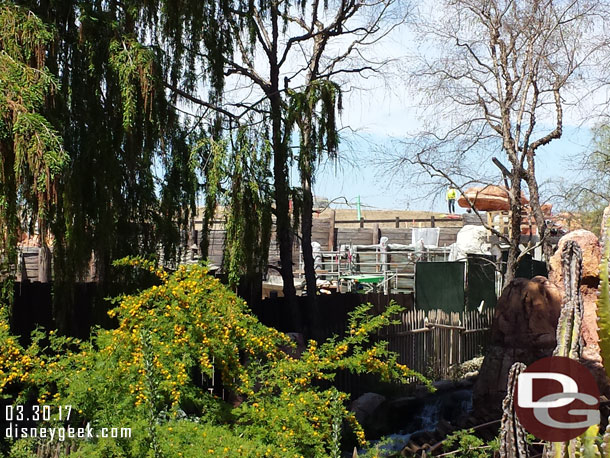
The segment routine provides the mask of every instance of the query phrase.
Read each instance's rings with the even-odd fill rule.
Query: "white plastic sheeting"
[[[456,242],[450,246],[449,262],[450,261],[466,260],[467,254],[489,254],[490,245],[487,241],[487,231],[484,226],[472,225],[465,225],[457,234]]]
[[[417,248],[422,246],[426,248],[433,248],[438,247],[438,243],[440,234],[440,228],[412,228],[412,244]]]

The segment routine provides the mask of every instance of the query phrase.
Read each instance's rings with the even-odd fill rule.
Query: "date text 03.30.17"
[[[69,421],[72,410],[72,405],[60,405],[56,406],[44,405],[39,405],[35,404],[31,405],[19,405],[9,405],[5,406],[4,421],[15,422],[32,421],[36,422],[41,421],[49,421],[53,420],[62,421]]]

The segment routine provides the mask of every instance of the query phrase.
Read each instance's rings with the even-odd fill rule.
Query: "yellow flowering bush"
[[[51,401],[57,401],[59,397],[58,387],[66,387],[68,383],[68,374],[84,370],[84,362],[87,354],[84,350],[85,345],[76,339],[57,335],[54,329],[47,333],[39,329],[32,332],[31,343],[26,349],[21,345],[17,336],[11,335],[7,311],[6,307],[0,307],[0,399],[11,400],[15,404],[22,404],[28,401],[40,404]]]
[[[0,320],[0,394],[14,402],[28,401],[56,405],[72,405],[78,413],[70,420],[76,424],[91,423],[92,427],[132,427],[132,437],[81,442],[71,456],[155,456],[260,456],[297,457],[338,456],[343,423],[350,424],[361,444],[365,443],[364,432],[345,406],[348,396],[329,385],[338,371],[347,370],[357,373],[375,373],[384,381],[406,382],[408,378],[418,374],[399,364],[384,342],[371,342],[370,337],[377,329],[390,323],[390,317],[400,309],[393,305],[382,315],[371,316],[369,306],[360,307],[352,314],[349,328],[344,337],[336,337],[320,344],[312,340],[299,359],[285,349],[295,346],[285,334],[263,325],[251,314],[245,303],[216,279],[208,275],[206,266],[182,266],[170,274],[141,258],[129,258],[116,263],[148,270],[157,277],[159,283],[136,293],[114,299],[109,315],[117,319],[117,328],[110,330],[96,329],[89,343],[36,331],[31,347],[24,349],[10,333],[5,315]],[[208,390],[214,377],[232,397],[233,403],[226,402]],[[23,449],[22,440],[4,446]]]

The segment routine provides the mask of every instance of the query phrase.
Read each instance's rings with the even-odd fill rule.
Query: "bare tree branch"
[[[415,140],[408,145],[405,155],[411,164],[417,164],[428,172],[460,189],[462,169],[476,161],[483,148],[490,143],[500,147],[510,167],[506,167],[496,158],[490,159],[500,168],[509,192],[512,237],[509,244],[509,271],[514,269],[519,255],[519,241],[521,218],[521,187],[524,180],[530,193],[530,203],[547,261],[551,253],[547,224],[542,208],[536,176],[536,150],[563,136],[565,94],[572,90],[580,91],[587,62],[596,56],[609,42],[595,38],[597,21],[603,17],[602,0],[520,2],[512,0],[446,0],[436,3],[418,19],[422,52],[419,56],[419,64],[412,73],[410,80],[422,95],[422,103],[429,107],[434,127],[422,130]],[[508,271],[506,279],[510,281],[512,273]]]

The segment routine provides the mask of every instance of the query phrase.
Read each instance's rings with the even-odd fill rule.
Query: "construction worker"
[[[455,201],[457,193],[455,189],[452,187],[450,185],[447,191],[446,197],[448,204],[448,210],[450,214],[456,213],[455,212]]]

